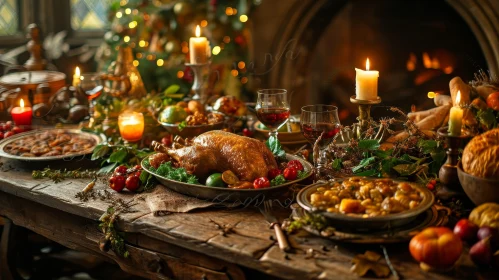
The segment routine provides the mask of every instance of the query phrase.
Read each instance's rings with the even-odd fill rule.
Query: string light
[[[238,68],[240,69],[244,69],[245,67],[245,62],[241,61],[238,63]]]
[[[133,21],[129,23],[129,28],[133,29],[133,28],[137,27],[138,24],[137,21]]]
[[[135,60],[134,59],[133,64],[136,68],[139,64],[139,61],[138,60]]]
[[[202,20],[200,24],[201,27],[206,27],[208,24],[207,20]]]
[[[182,78],[184,77],[184,72],[182,71],[178,71],[177,74],[177,78],[181,79]]]
[[[231,7],[227,7],[225,13],[226,11],[226,15],[229,16],[233,15],[234,13],[233,9]]]
[[[146,59],[152,61],[153,60],[153,56],[154,55],[150,54],[148,55],[147,55]]]
[[[139,42],[139,46],[141,47],[145,47],[146,43],[144,40],[140,40]]]
[[[121,6],[125,6],[128,2],[128,0],[121,0],[120,3]]]
[[[219,46],[215,46],[212,50],[212,54],[214,55],[218,55],[220,53],[221,49]]]
[[[129,8],[128,7],[125,11],[126,14],[131,14],[131,9]]]
[[[229,36],[224,36],[223,40],[225,43],[229,43],[231,39],[230,38]]]
[[[243,77],[242,79],[241,77],[241,82],[242,84],[246,84],[248,82],[248,78],[247,77]]]
[[[139,13],[138,9],[134,9],[132,12],[133,15],[137,15]]]
[[[161,66],[160,67],[164,65],[164,60],[162,59],[158,59],[156,62],[157,66]]]
[[[137,53],[136,57],[137,55],[137,58],[141,59],[143,56],[143,54],[141,53]]]
[[[130,41],[130,37],[129,36],[125,36],[124,38],[124,42],[129,42]]]
[[[116,18],[122,18],[123,15],[122,12],[117,12],[116,14]]]
[[[241,15],[239,19],[240,19],[240,21],[244,23],[245,22],[247,22],[248,18],[248,16],[243,14],[244,15]]]
[[[239,72],[235,69],[233,69],[232,71],[231,69],[231,73],[234,77],[238,76]]]
[[[189,48],[187,46],[183,46],[182,49],[182,53],[188,53],[189,52]]]

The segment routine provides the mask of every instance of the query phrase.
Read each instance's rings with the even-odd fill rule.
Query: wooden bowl
[[[490,179],[478,177],[472,175],[465,172],[463,169],[461,161],[458,164],[457,170],[459,181],[463,189],[468,197],[475,205],[479,205],[488,202],[499,202],[499,180],[495,179]]]

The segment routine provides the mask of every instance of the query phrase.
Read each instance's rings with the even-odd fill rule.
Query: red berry
[[[267,188],[270,187],[270,181],[265,177],[261,177],[256,179],[255,179],[253,183],[254,188],[257,189]]]
[[[281,174],[281,170],[277,168],[276,168],[269,170],[268,175],[268,179],[272,180],[273,179],[279,175]]]
[[[289,181],[295,180],[296,179],[298,174],[298,170],[292,167],[288,167],[284,169],[283,174],[284,178]]]
[[[20,133],[24,131],[23,129],[17,126],[15,126],[12,128],[12,132],[14,132],[16,134]]]
[[[8,131],[4,133],[4,138],[10,137],[10,136],[14,135],[14,132],[10,131]]]
[[[244,128],[242,132],[243,132],[243,135],[247,137],[251,137],[253,136],[253,132],[247,128]]]
[[[127,167],[123,165],[119,166],[114,169],[114,174],[126,175],[127,173]]]
[[[118,175],[114,175],[113,177],[112,175],[109,181],[110,185],[109,183],[110,188],[118,192],[121,192],[125,186],[125,184],[126,180],[124,176]]]
[[[3,126],[3,130],[5,131],[7,131],[11,130],[12,126],[12,123],[7,122],[7,124],[6,122]]]
[[[4,133],[0,131],[0,140],[4,138]]]
[[[432,179],[432,181],[431,179],[429,183],[433,185],[436,185],[437,181],[434,179]]]
[[[140,180],[138,176],[131,175],[133,176],[129,176],[126,180],[126,188],[131,191],[134,191],[138,189],[140,185]]]
[[[297,170],[303,171],[304,169],[304,168],[302,164],[299,160],[292,160],[288,162],[287,165],[288,168],[295,168]]]
[[[433,184],[429,183],[425,186],[430,190],[434,190],[435,186]]]

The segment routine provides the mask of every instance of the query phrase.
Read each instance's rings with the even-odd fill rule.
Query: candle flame
[[[24,108],[25,104],[24,105],[24,101],[21,97],[20,102],[20,107],[23,108]]]
[[[368,71],[370,67],[369,58],[367,58],[366,63],[366,70]]]
[[[200,37],[200,32],[201,34],[200,30],[200,27],[201,26],[197,25],[195,32],[196,37]]]
[[[432,91],[428,92],[428,95],[427,93],[428,98],[432,99],[435,98],[436,94],[435,92],[430,92]]]
[[[80,76],[80,71],[79,67],[76,67],[75,71],[75,75]]]
[[[461,99],[461,95],[460,90],[458,90],[456,98],[456,105],[459,106],[460,104]]]

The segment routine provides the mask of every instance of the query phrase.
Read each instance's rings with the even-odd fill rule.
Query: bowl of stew
[[[413,182],[383,178],[349,177],[325,182],[319,182],[303,188],[297,195],[297,201],[300,206],[309,213],[323,216],[330,226],[343,229],[352,229],[359,231],[377,229],[396,228],[411,222],[433,205],[434,201],[433,193],[423,186]]]

